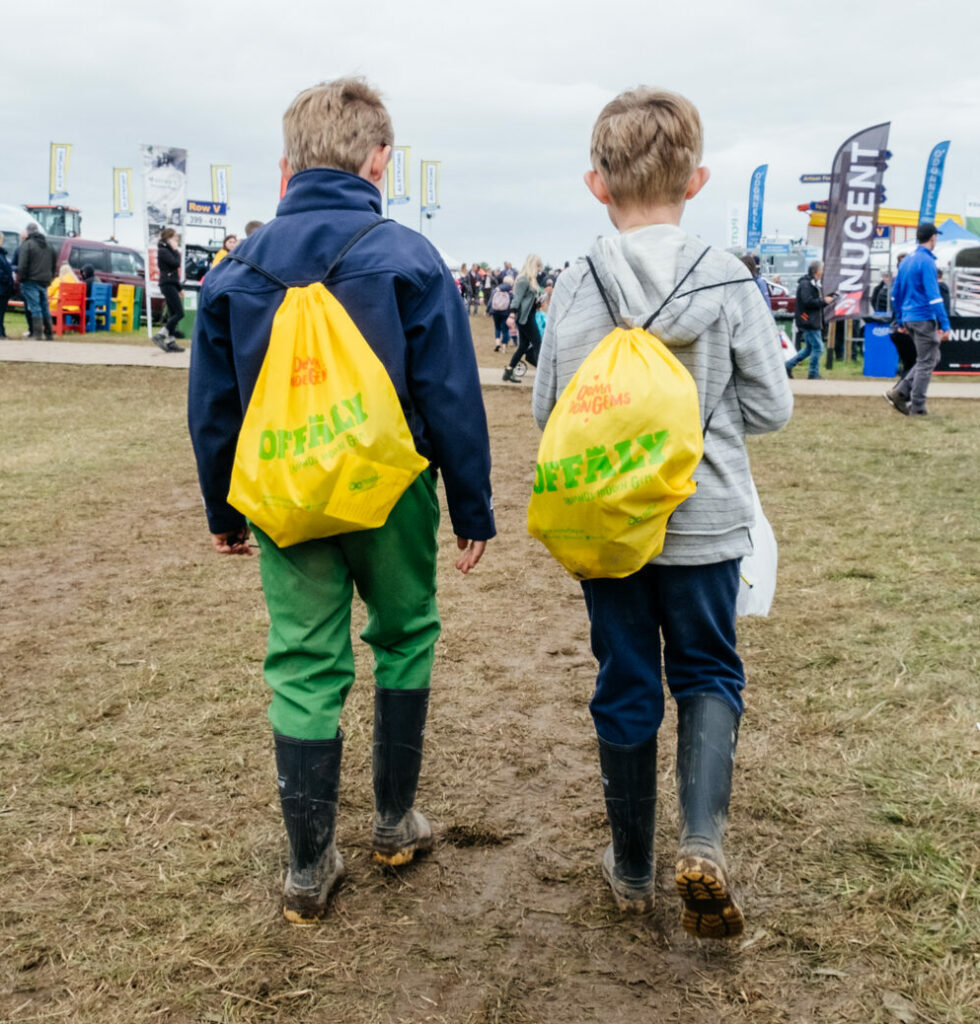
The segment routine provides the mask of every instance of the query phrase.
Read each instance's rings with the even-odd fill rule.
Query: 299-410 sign
[[[211,201],[202,201],[188,200],[186,204],[187,215],[186,220],[186,226],[195,226],[224,228],[225,220],[227,213],[227,203]]]

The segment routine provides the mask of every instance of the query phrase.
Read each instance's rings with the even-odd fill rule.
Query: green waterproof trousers
[[[433,472],[425,470],[399,500],[384,526],[280,548],[260,530],[253,527],[260,549],[261,578],[270,618],[265,678],[273,693],[268,715],[274,730],[281,735],[306,740],[332,739],[337,735],[342,708],[355,676],[351,634],[351,606],[354,586],[368,609],[368,621],[360,637],[373,648],[375,680],[378,687],[407,690],[429,687],[435,645],[441,626],[436,603],[436,536],[440,513]]]

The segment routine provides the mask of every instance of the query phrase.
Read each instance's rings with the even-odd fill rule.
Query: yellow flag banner
[[[72,144],[50,143],[49,201],[61,198],[66,198],[69,194],[67,188],[67,178],[70,162]]]
[[[392,155],[387,168],[387,196],[389,204],[403,204],[409,202],[409,163],[410,147],[404,146],[393,147]]]

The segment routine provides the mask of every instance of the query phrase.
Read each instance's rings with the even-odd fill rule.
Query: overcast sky
[[[392,217],[418,228],[418,160],[442,160],[441,209],[423,230],[442,250],[466,261],[519,262],[532,250],[554,265],[583,253],[594,236],[612,229],[583,184],[592,122],[603,105],[619,91],[642,83],[670,88],[691,98],[701,110],[711,182],[687,210],[683,225],[709,242],[725,245],[727,205],[746,202],[751,171],[768,162],[764,231],[800,237],[807,223],[795,204],[826,197],[826,186],[800,185],[801,173],[829,172],[834,153],[844,138],[867,125],[890,120],[893,159],[885,177],[887,205],[918,208],[928,153],[937,141],[951,139],[939,210],[962,213],[966,195],[980,195],[980,1],[950,0],[930,8],[910,0],[813,3],[694,0],[678,3],[584,0],[519,5],[471,2],[292,3],[161,0],[156,3],[59,1],[7,4],[2,14],[0,204],[47,201],[49,142],[73,143],[67,202],[82,209],[84,235],[104,239],[112,232],[111,168],[133,166],[138,199],[139,142],[187,148],[190,198],[210,199],[210,164],[231,164],[230,229],[275,215],[282,112],[302,87],[343,74],[361,74],[383,92],[394,122],[397,145],[411,145],[413,203],[391,209]],[[137,219],[119,224],[119,240],[140,246]],[[189,228],[188,239],[204,241],[209,232]]]

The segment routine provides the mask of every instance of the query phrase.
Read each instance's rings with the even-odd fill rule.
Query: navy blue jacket
[[[902,324],[918,321],[922,322],[932,320],[938,321],[941,330],[949,331],[950,323],[939,288],[935,254],[927,247],[920,244],[912,255],[903,260],[897,275],[893,291],[893,306],[897,323]]]
[[[435,248],[419,234],[391,221],[372,230],[350,250],[327,283],[386,368],[402,404],[418,451],[442,471],[454,534],[470,540],[489,540],[495,532],[491,498],[489,437],[468,316],[454,281]],[[244,264],[228,257],[205,275],[192,345],[188,403],[189,426],[211,533],[231,532],[245,525],[242,515],[226,503],[237,438],[268,347],[273,318],[286,293],[281,288]],[[290,285],[304,286],[321,279],[343,246],[362,226],[381,217],[380,195],[373,185],[354,174],[332,169],[311,169],[292,176],[275,218],[242,242],[236,251]]]

